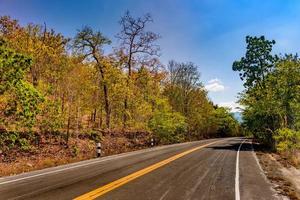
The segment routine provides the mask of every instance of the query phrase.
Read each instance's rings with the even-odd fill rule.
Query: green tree
[[[8,119],[3,123],[10,125],[14,124],[14,120],[20,123],[26,127],[30,128],[34,125],[36,116],[38,112],[38,105],[43,99],[39,92],[29,83],[25,80],[24,80],[26,72],[30,69],[31,63],[31,59],[8,48],[6,46],[5,42],[2,40],[0,43],[0,93],[2,101],[1,104],[4,109],[1,113],[3,119]]]
[[[235,61],[233,64],[233,71],[240,71],[240,78],[244,81],[244,85],[247,89],[253,87],[257,85],[260,89],[264,89],[264,81],[267,74],[273,70],[275,62],[278,60],[277,56],[273,56],[271,53],[273,45],[275,44],[275,40],[269,41],[271,40],[266,40],[264,36],[259,37],[255,37],[247,36],[246,39],[247,46],[246,48],[246,52],[245,56],[240,59],[240,61]]]
[[[208,100],[207,93],[204,88],[200,80],[200,73],[199,73],[196,65],[192,63],[179,63],[174,61],[170,61],[168,66],[169,74],[169,79],[164,89],[164,94],[168,97],[170,104],[174,110],[181,113],[186,119],[188,126],[187,137],[190,141],[194,138],[199,139],[209,137],[214,135],[216,130],[215,126],[216,124],[214,120],[214,108],[212,103]]]
[[[154,114],[152,118],[149,122],[149,126],[150,128],[161,141],[163,143],[169,143],[180,142],[185,140],[185,134],[187,130],[187,124],[186,124],[184,116],[177,112],[172,112],[166,100],[160,99],[156,102],[157,104],[157,108],[154,112]]]
[[[229,110],[223,107],[217,107],[215,110],[215,115],[218,129],[217,132],[217,136],[221,137],[232,136],[237,136],[239,133],[239,125],[237,121],[234,117],[233,114],[230,113]]]
[[[105,106],[106,118],[106,128],[110,130],[111,108],[109,98],[109,93],[107,83],[105,82],[106,76],[106,72],[105,65],[103,65],[101,61],[103,57],[102,50],[103,45],[108,44],[112,43],[111,42],[108,38],[104,37],[101,32],[95,32],[89,27],[85,27],[81,29],[83,30],[79,30],[74,40],[74,46],[75,50],[79,51],[79,53],[83,54],[84,58],[87,59],[91,59],[96,63],[95,65],[98,70],[99,74],[101,78],[100,87],[104,88],[103,89],[104,102]]]
[[[262,142],[270,145],[274,148],[276,143],[278,131],[284,128],[288,128],[292,131],[299,129],[299,106],[300,100],[299,95],[300,77],[300,68],[298,56],[288,55],[281,57],[271,55],[272,47],[275,41],[266,40],[263,36],[259,38],[246,36],[247,47],[246,56],[239,61],[233,62],[233,70],[241,72],[240,76],[245,82],[245,90],[240,97],[240,103],[244,105],[245,109],[243,114],[244,124],[246,128],[257,138]],[[280,134],[283,135],[288,131],[281,131]]]

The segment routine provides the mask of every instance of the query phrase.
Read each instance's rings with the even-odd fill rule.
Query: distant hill
[[[242,122],[243,121],[242,118],[242,113],[240,112],[232,112],[232,113],[237,121]]]

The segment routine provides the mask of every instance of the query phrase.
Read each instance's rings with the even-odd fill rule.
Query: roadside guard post
[[[97,157],[100,157],[101,155],[101,144],[102,143],[98,142],[97,141],[96,146]]]
[[[151,138],[151,147],[155,146],[154,145],[154,140],[155,139]]]

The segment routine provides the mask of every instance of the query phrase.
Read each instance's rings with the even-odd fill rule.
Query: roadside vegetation
[[[241,128],[228,109],[216,106],[209,99],[200,79],[199,67],[191,62],[170,61],[166,67],[160,61],[159,35],[147,29],[149,24],[154,22],[149,14],[134,19],[127,11],[119,20],[120,32],[108,37],[104,34],[87,26],[83,26],[73,38],[68,38],[45,25],[33,24],[21,25],[18,21],[8,16],[0,16],[0,156],[2,165],[10,168],[10,163],[17,162],[24,159],[40,160],[48,156],[47,166],[51,166],[71,158],[85,159],[95,156],[94,141],[103,141],[105,155],[147,147],[151,138],[155,138],[155,143],[166,144],[215,137],[237,136]],[[118,45],[111,48],[112,39]],[[59,157],[60,161],[51,162]],[[113,49],[108,54],[106,49]],[[21,171],[28,170],[21,167]]]
[[[272,53],[272,49],[275,44],[275,40],[267,40],[264,36],[258,37],[246,36],[246,55],[239,60],[233,63],[233,70],[239,72],[239,76],[244,82],[245,90],[241,93],[239,102],[245,107],[243,114],[243,126],[245,131],[252,134],[256,140],[265,145],[270,149],[277,152],[286,160],[291,164],[300,167],[300,60],[298,55],[285,54],[283,55],[276,55]]]

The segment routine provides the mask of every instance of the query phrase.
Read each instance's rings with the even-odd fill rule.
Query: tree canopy
[[[272,48],[276,41],[266,40],[264,36],[256,37],[247,36],[246,39],[247,46],[245,56],[239,61],[233,62],[233,70],[240,72],[241,79],[244,81],[245,90],[240,96],[240,103],[246,107],[243,113],[244,125],[246,129],[262,142],[280,150],[284,150],[288,143],[299,143],[299,126],[300,120],[299,116],[300,110],[300,61],[297,55],[290,55],[280,56],[272,54]]]
[[[47,138],[58,137],[64,138],[67,144],[70,137],[83,137],[94,131],[111,133],[115,131],[145,131],[150,132],[160,141],[164,143],[171,143],[211,137],[238,135],[237,123],[231,115],[229,111],[218,108],[209,99],[201,81],[199,68],[195,63],[171,61],[166,68],[159,60],[160,53],[159,42],[160,35],[149,30],[148,24],[154,22],[149,14],[135,18],[127,11],[119,22],[120,28],[113,52],[106,54],[103,50],[105,45],[110,45],[112,36],[110,38],[88,26],[83,26],[73,38],[68,38],[44,25],[35,24],[31,23],[23,26],[18,21],[7,16],[0,17],[0,119],[0,130],[16,132],[33,132],[37,135]]]

